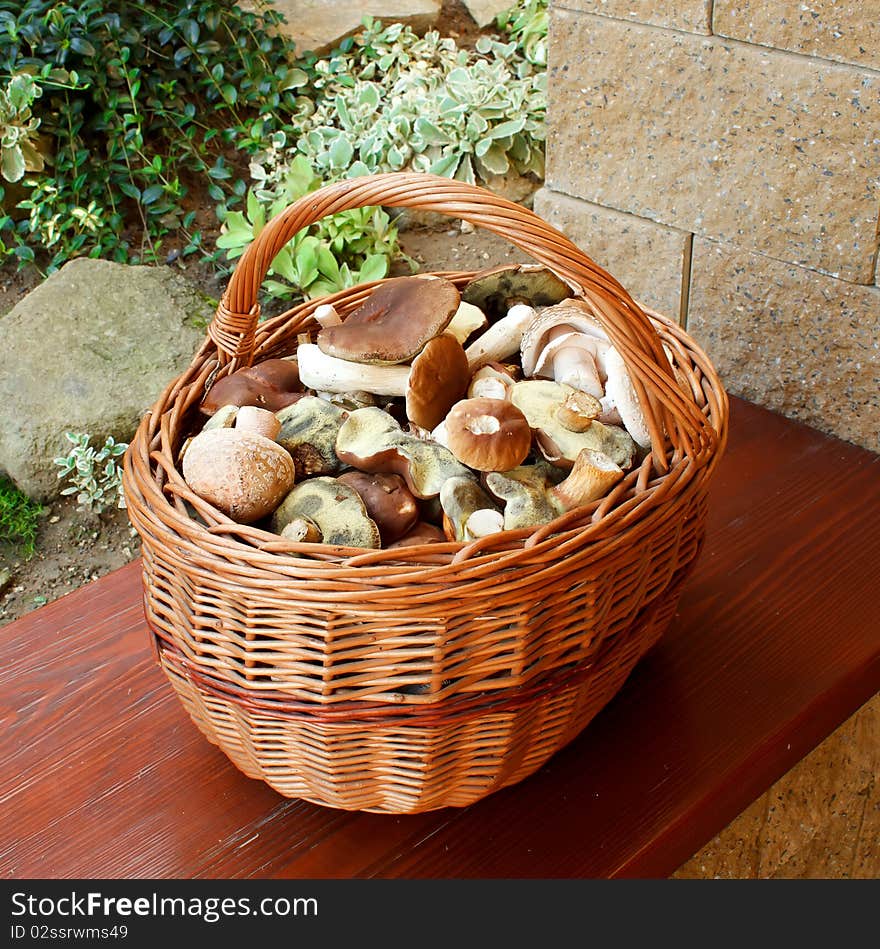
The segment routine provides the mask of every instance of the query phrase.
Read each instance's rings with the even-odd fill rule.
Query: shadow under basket
[[[283,795],[343,809],[403,813],[466,805],[526,777],[577,735],[620,688],[637,662],[666,630],[703,540],[709,481],[727,440],[727,398],[709,359],[679,326],[638,306],[614,278],[535,214],[479,188],[435,176],[400,173],[364,177],[329,185],[297,201],[267,225],[239,262],[203,345],[185,373],[171,383],[143,420],[125,456],[124,483],[130,519],[142,538],[145,613],[161,666],[196,725],[245,775],[263,780]],[[302,305],[261,324],[257,292],[274,257],[295,233],[330,214],[373,204],[444,213],[496,232],[561,278],[588,304],[625,361],[651,437],[651,452],[608,495],[534,530],[505,531],[474,541],[371,551],[289,541],[258,527],[237,524],[189,490],[180,473],[179,449],[197,425],[199,404],[214,381],[248,364],[295,353],[298,334],[318,328],[311,315],[319,304],[331,302],[344,319],[378,284],[361,285]],[[441,274],[463,288],[474,272]]]

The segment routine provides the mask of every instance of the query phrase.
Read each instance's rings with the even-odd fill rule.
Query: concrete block
[[[876,452],[880,450],[880,288],[857,285],[716,242],[694,238],[687,329],[707,351],[729,391]]]
[[[690,254],[690,234],[632,215],[623,213],[543,188],[534,197],[534,210],[543,219],[561,231],[590,257],[615,277],[637,301],[678,321],[681,307],[682,276]]]
[[[829,273],[859,283],[873,283],[880,176],[880,73],[746,45],[557,9],[551,27],[547,156],[547,184],[554,190]]]

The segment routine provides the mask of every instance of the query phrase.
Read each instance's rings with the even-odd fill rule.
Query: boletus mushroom
[[[463,289],[461,295],[463,301],[478,306],[492,320],[499,319],[517,304],[525,303],[535,307],[551,306],[572,295],[571,288],[544,266],[532,264],[517,264],[495,268],[477,273]]]
[[[457,461],[448,449],[434,441],[424,440],[403,431],[395,420],[387,413],[375,406],[353,411],[340,428],[336,442],[336,453],[341,461],[361,471],[394,473],[402,476],[411,492],[419,499],[436,497],[446,479],[455,475],[474,479],[474,473]]]
[[[448,448],[460,462],[479,471],[505,471],[517,466],[525,459],[531,449],[532,435],[530,425],[522,411],[509,401],[489,398],[465,399],[455,404],[449,412],[445,421],[445,437]]]
[[[419,517],[419,509],[416,499],[407,487],[403,478],[395,474],[377,472],[371,473],[356,471],[348,471],[338,476],[337,480],[356,491],[363,502],[368,515],[376,524],[380,532],[383,547],[400,539],[414,527]]]
[[[313,523],[320,532],[323,543],[336,546],[377,549],[381,546],[380,532],[374,521],[368,516],[365,506],[358,493],[350,486],[328,477],[316,477],[296,485],[285,498],[272,516],[271,529],[276,533],[282,534],[289,524],[300,519]]]
[[[636,453],[636,444],[626,431],[615,426],[604,425],[595,418],[583,432],[572,431],[563,406],[569,405],[573,389],[548,380],[526,380],[515,384],[511,391],[511,402],[523,412],[535,434],[535,440],[544,457],[560,467],[570,467],[581,450],[585,448],[603,452],[622,468],[630,468]]]
[[[241,428],[237,419],[235,428],[219,427],[202,431],[191,440],[182,459],[183,478],[192,491],[218,508],[238,523],[250,524],[272,512],[290,490],[295,481],[295,469],[291,457],[284,448],[264,435]]]
[[[349,314],[340,325],[322,327],[317,337],[317,345],[325,354],[356,362],[388,365],[409,362],[419,353],[428,341],[441,333],[452,320],[459,306],[460,294],[453,282],[437,277],[425,275],[389,279],[380,284],[361,305]]]
[[[223,406],[230,405],[240,406],[253,405],[275,412],[295,402],[304,395],[300,381],[296,359],[280,358],[266,360],[256,365],[239,370],[217,381],[206,394],[200,406],[201,413],[212,415]]]

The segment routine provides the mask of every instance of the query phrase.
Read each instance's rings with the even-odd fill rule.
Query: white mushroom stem
[[[623,425],[622,420],[618,411],[612,399],[607,394],[600,399],[601,413],[597,416],[597,420],[606,425]]]
[[[524,331],[537,316],[534,308],[525,304],[517,304],[510,309],[505,317],[493,324],[465,350],[472,373],[487,363],[506,359],[518,352]]]
[[[605,495],[624,475],[624,471],[604,453],[585,448],[580,451],[569,474],[564,481],[550,490],[551,499],[566,511],[589,503]]]
[[[504,520],[503,513],[494,509],[480,509],[470,514],[465,523],[465,539],[469,540],[481,538],[504,530]]]
[[[331,304],[321,304],[314,310],[313,317],[318,324],[323,328],[341,324],[342,320],[339,314]]]
[[[611,347],[608,352],[606,362],[608,375],[605,394],[610,398],[620,415],[623,425],[632,438],[642,449],[651,448],[651,441],[644,415],[628,372],[622,357],[615,348]]]
[[[298,345],[297,354],[301,382],[305,387],[325,392],[340,393],[361,390],[374,394],[401,397],[405,395],[410,367],[405,365],[380,366],[344,360],[323,353],[316,344],[307,343]]]
[[[480,308],[472,304],[462,301],[452,319],[443,331],[454,336],[460,344],[464,345],[465,341],[475,332],[486,327],[489,320]]]
[[[322,533],[315,523],[306,517],[297,517],[287,524],[281,531],[281,536],[296,542],[315,543],[320,543],[322,540]]]

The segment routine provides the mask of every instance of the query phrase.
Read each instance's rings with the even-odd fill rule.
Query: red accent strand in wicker
[[[198,727],[246,774],[263,779],[283,794],[343,808],[403,813],[465,804],[527,776],[576,735],[617,691],[636,662],[664,632],[703,540],[709,480],[727,439],[727,397],[708,358],[682,328],[636,304],[619,283],[537,215],[481,189],[435,176],[399,173],[335,183],[299,200],[270,222],[240,260],[205,342],[186,372],[170,384],[144,419],[125,457],[124,483],[130,517],[143,541],[145,609],[161,665]],[[376,285],[363,285],[302,305],[260,324],[257,292],[274,257],[294,233],[329,214],[371,204],[442,212],[498,233],[558,275],[587,303],[623,357],[644,411],[653,451],[605,497],[532,531],[506,531],[473,541],[370,551],[291,541],[257,527],[237,524],[189,490],[180,473],[178,452],[195,425],[205,388],[239,366],[295,352],[298,333],[317,328],[311,316],[320,303],[331,302],[344,319]],[[461,288],[474,274],[442,273]]]

